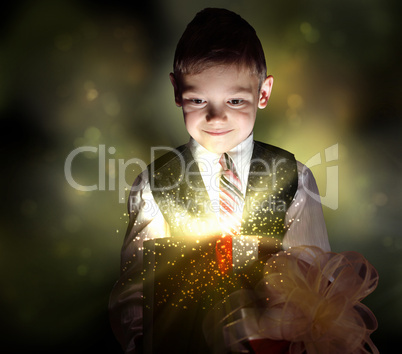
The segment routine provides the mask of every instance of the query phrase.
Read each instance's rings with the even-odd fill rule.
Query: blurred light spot
[[[288,96],[287,102],[290,108],[295,109],[297,109],[301,107],[303,103],[303,100],[301,96],[297,94],[292,94]]]
[[[310,23],[306,22],[304,22],[300,25],[300,29],[303,34],[307,34],[311,32],[312,31],[312,27]]]
[[[84,135],[85,143],[89,145],[95,145],[99,143],[99,139],[101,138],[101,132],[98,128],[91,126],[86,129]],[[94,155],[93,153],[90,155]]]
[[[63,221],[64,227],[66,230],[67,231],[71,233],[74,233],[80,230],[81,228],[82,223],[79,217],[75,215],[69,215],[65,217]]]
[[[111,93],[105,93],[101,98],[102,100],[102,104],[105,111],[109,116],[117,116],[120,112],[120,104],[115,94]]]
[[[83,276],[87,275],[88,273],[88,267],[85,265],[82,264],[77,267],[77,271],[78,275]]]
[[[92,101],[98,97],[98,91],[95,89],[91,89],[87,91],[86,97],[88,101]]]
[[[86,92],[86,98],[88,101],[92,101],[96,99],[98,96],[98,92],[96,88],[95,89],[95,84],[91,81],[86,81],[84,84],[84,88]]]
[[[310,23],[307,22],[303,22],[300,26],[300,30],[304,36],[306,41],[310,43],[317,43],[320,37],[320,32],[316,29],[313,28]]]
[[[37,210],[37,203],[34,201],[29,199],[22,201],[20,208],[22,214],[26,216],[31,216],[35,214]]]
[[[60,50],[65,52],[71,49],[73,44],[73,40],[72,36],[68,35],[58,35],[55,40],[55,44],[56,48]]]
[[[388,198],[386,194],[382,193],[375,193],[373,197],[373,201],[375,205],[379,206],[383,206],[387,204],[388,200]]]

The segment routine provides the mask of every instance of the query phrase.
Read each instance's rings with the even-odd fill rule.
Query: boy
[[[143,328],[142,298],[143,240],[171,237],[216,236],[220,238],[216,243],[216,260],[221,273],[227,273],[237,266],[236,235],[249,235],[279,239],[283,249],[301,245],[317,245],[326,251],[330,250],[321,205],[307,194],[304,187],[319,195],[312,173],[295,159],[291,153],[253,140],[253,131],[257,110],[265,108],[270,97],[274,78],[267,75],[263,49],[254,29],[238,15],[223,9],[205,9],[197,14],[187,27],[177,46],[174,61],[174,72],[170,74],[176,105],[182,108],[186,128],[191,137],[189,143],[159,158],[135,180],[129,199],[130,220],[121,255],[121,277],[114,287],[110,301],[111,323],[116,336],[127,353],[141,352]]]

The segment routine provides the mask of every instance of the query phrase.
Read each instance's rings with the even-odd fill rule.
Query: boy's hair
[[[180,83],[180,76],[187,74],[197,74],[208,68],[218,65],[230,65],[243,66],[249,68],[251,73],[257,75],[260,86],[267,76],[267,72],[265,58],[261,43],[253,27],[246,21],[235,13],[225,9],[211,8],[207,8],[197,13],[193,20],[189,23],[184,32],[177,45],[174,60],[174,75]]]

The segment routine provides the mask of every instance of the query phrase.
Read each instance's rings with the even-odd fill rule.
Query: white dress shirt
[[[110,302],[111,323],[116,336],[128,353],[134,352],[134,338],[142,333],[142,271],[142,244],[144,240],[167,237],[171,236],[169,226],[163,216],[152,194],[148,178],[147,169],[137,177],[133,185],[129,200],[129,209],[130,219],[121,255],[121,275],[112,292]],[[325,251],[330,251],[329,243],[321,203],[311,196],[312,194],[319,195],[315,180],[310,170],[297,160],[298,180],[298,187],[293,200],[286,213],[285,222],[286,230],[283,240],[283,246],[285,250],[291,247],[306,245],[313,245],[321,248]],[[219,213],[219,180],[221,169],[219,162],[220,155],[209,152],[194,140],[190,139],[188,146],[198,166],[205,186],[214,208],[214,212]],[[242,193],[245,194],[254,142],[252,133],[248,138],[228,153],[232,159],[242,185]]]
[[[321,203],[310,195],[319,195],[318,188],[311,172],[305,165],[297,161],[298,179],[298,188],[291,204],[286,214],[285,224],[287,228],[283,241],[283,246],[285,250],[292,246],[309,245],[315,245],[326,251],[330,250],[325,222],[323,215]],[[130,232],[138,238],[143,240],[170,236],[169,228],[152,194],[146,171],[138,176],[133,186],[133,191],[129,199],[130,218],[136,218],[137,221]],[[211,153],[191,138],[188,144],[193,156],[198,165],[203,181],[211,201],[211,206],[218,206],[213,210],[219,214],[219,179],[221,170],[219,162],[220,155]],[[233,161],[242,184],[242,192],[244,196],[247,185],[250,163],[253,150],[253,135],[251,134],[248,138],[228,153]]]

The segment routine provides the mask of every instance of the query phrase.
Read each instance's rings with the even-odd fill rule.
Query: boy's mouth
[[[204,130],[204,132],[210,135],[215,136],[219,136],[224,135],[232,131],[231,129],[229,130]]]

